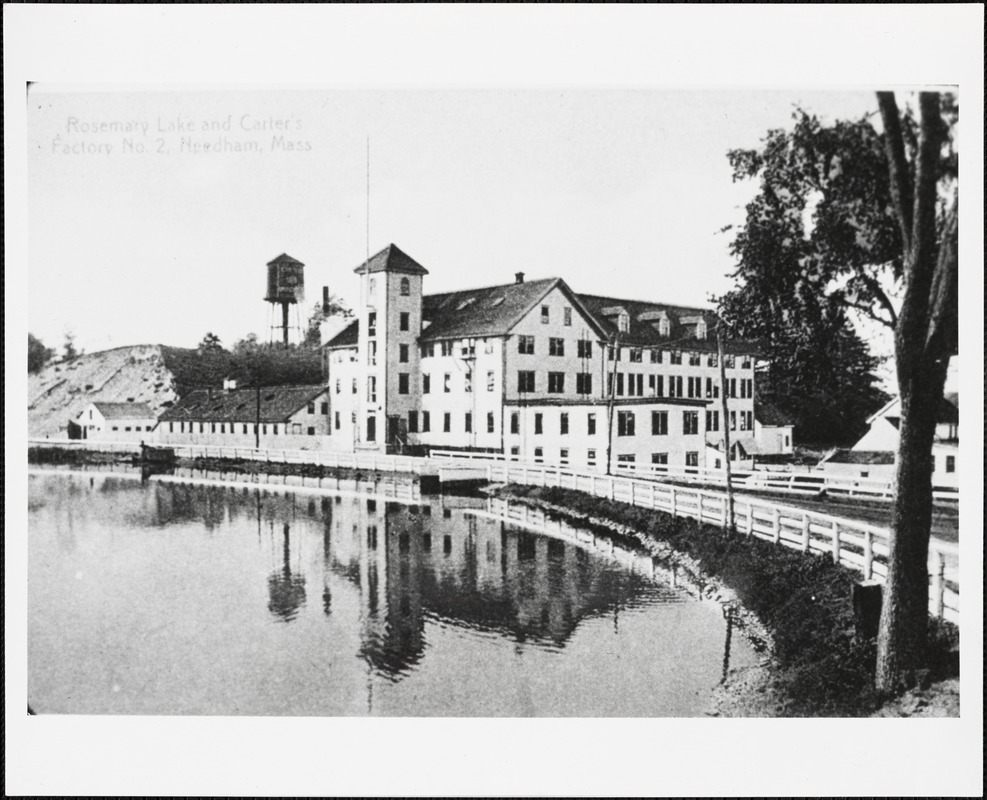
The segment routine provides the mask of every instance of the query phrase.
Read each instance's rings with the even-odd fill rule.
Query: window
[[[421,345],[420,351],[422,358],[430,357],[434,357],[434,343],[428,343]]]
[[[117,426],[112,426],[112,430],[115,431],[119,431],[119,427]]]
[[[621,311],[618,316],[618,330],[622,333],[629,333],[629,315],[625,311]]]
[[[465,359],[474,358],[475,356],[475,340],[469,339],[463,339],[461,346],[461,357]]]
[[[729,411],[730,429],[731,431],[735,431],[737,426],[736,425],[737,420],[736,419],[736,411]]]
[[[366,425],[366,442],[372,442],[376,441],[376,416],[372,414],[367,416]]]
[[[486,354],[490,354],[494,353],[494,344],[493,340],[486,340],[485,338],[484,342],[485,348],[484,346],[484,351]]]
[[[308,435],[313,436],[317,433],[315,427],[308,427],[307,430]],[[276,435],[276,431],[275,429],[275,433]]]
[[[635,421],[634,412],[628,411],[620,411],[618,414],[618,436],[635,436]]]
[[[451,393],[451,373],[444,373],[443,384],[444,393]]]
[[[535,392],[535,371],[518,371],[518,392]]]
[[[493,412],[487,412],[487,433],[495,433],[495,416]]]
[[[567,435],[569,432],[569,414],[566,412],[562,412],[560,415],[560,435]]]
[[[643,359],[643,350],[640,348],[631,348],[629,351],[629,361],[636,363],[641,363]]]
[[[534,354],[534,336],[524,335],[520,335],[518,338],[518,353],[523,354]]]
[[[468,393],[472,393],[472,372],[466,372],[464,376],[464,391]]]
[[[655,396],[660,397],[664,396],[665,393],[664,388],[664,375],[657,375],[655,384]]]
[[[564,391],[565,373],[559,372],[548,372],[548,393],[563,393]]]
[[[399,363],[409,363],[409,344],[399,344]]]
[[[512,412],[510,418],[510,430],[511,434],[519,434],[519,412]]]
[[[519,447],[515,446],[510,448],[510,454],[513,456],[518,456],[519,454]]]
[[[169,422],[169,433],[173,433],[174,431],[173,422]]]
[[[948,473],[955,473],[956,465],[956,457],[951,455],[946,455],[946,467],[945,471]]]
[[[543,447],[535,447],[534,450],[534,456],[536,463],[541,463],[543,459]]]
[[[493,392],[495,388],[495,371],[489,370],[486,377],[486,387],[488,392]]]
[[[616,380],[617,378],[617,384],[616,393],[619,397],[624,395],[624,373],[617,373]]]
[[[707,358],[707,367],[718,367],[718,356],[715,354],[710,354]]]
[[[377,316],[376,312],[368,312],[368,336],[372,337],[376,335],[376,326]]]
[[[683,411],[683,435],[693,435],[699,433],[698,411]]]
[[[216,433],[216,425],[215,423],[211,423],[210,428],[210,432],[212,433]],[[130,431],[131,429],[129,426],[125,427],[125,431]],[[266,429],[265,432],[266,434]]]
[[[336,394],[340,394],[341,392],[341,379],[337,379],[336,381],[335,388]]]
[[[466,433],[472,433],[472,416],[471,412],[465,412],[465,425],[464,429]]]
[[[652,435],[668,435],[668,411],[652,411]]]
[[[410,312],[400,312],[399,319],[399,331],[409,331],[410,327]]]
[[[368,387],[367,398],[369,402],[376,402],[377,396],[376,390],[377,380],[375,376],[368,376]]]
[[[451,432],[451,412],[445,412],[443,422],[443,432]]]
[[[580,358],[592,358],[592,341],[583,339],[577,341],[577,356]]]
[[[714,432],[719,430],[719,412],[707,410],[705,413],[706,424],[705,428],[707,432]]]
[[[453,341],[444,341],[440,343],[440,356],[451,356],[453,353]]]
[[[560,463],[564,464],[568,464],[569,458],[569,448],[560,448]]]
[[[398,378],[398,394],[405,395],[409,394],[409,373],[399,373]]]
[[[422,374],[422,394],[430,394],[430,374]]]
[[[587,435],[596,435],[596,413],[589,413],[587,416]]]
[[[320,407],[322,415],[329,415],[329,402],[322,402]]]
[[[357,394],[358,390],[358,380],[355,376],[352,380],[352,394]]]
[[[543,304],[540,311],[541,323],[544,324],[549,324],[549,306]]]
[[[618,464],[634,464],[636,461],[636,456],[633,454],[618,454],[617,459]]]
[[[682,376],[669,376],[668,389],[668,397],[683,397],[683,381]]]
[[[376,278],[370,278],[368,284],[368,289],[370,294],[374,293],[376,289]]]
[[[422,411],[422,427],[421,429],[424,434],[430,431],[430,411]]]
[[[679,351],[671,351],[670,356],[670,364],[677,365],[682,365],[682,353]]]
[[[220,426],[220,432],[221,434],[225,434],[225,423],[221,423]],[[140,429],[139,425],[136,429],[136,430],[140,431]],[[276,429],[275,432],[276,434]]]
[[[701,366],[701,357],[700,353],[696,352],[689,352],[689,366]]]
[[[741,411],[739,420],[740,426],[740,430],[743,431],[747,430],[747,415],[745,411]]]
[[[266,436],[268,432],[266,423],[265,425],[264,423],[262,426],[262,434]],[[300,424],[298,424],[299,426],[300,428]]]
[[[615,358],[615,350],[617,359],[619,360],[619,349],[615,348],[611,345],[607,345],[607,360],[612,362]]]
[[[687,467],[698,467],[699,463],[698,459],[699,455],[697,451],[693,451],[685,453],[685,463]]]
[[[589,373],[577,373],[576,378],[576,393],[582,395],[588,395],[592,393],[592,375]]]
[[[596,462],[597,454],[595,449],[588,449],[587,452],[587,462],[589,466],[595,466]]]
[[[702,396],[702,379],[698,377],[689,377],[687,380],[687,387],[688,391],[687,396],[690,398],[698,398]]]
[[[724,364],[725,368],[735,368],[735,355],[726,355],[724,358]]]
[[[572,309],[569,307],[565,307],[563,310],[563,325],[569,327],[572,323]]]
[[[408,433],[418,433],[418,415],[417,411],[412,410],[408,412]]]
[[[652,454],[651,459],[651,463],[655,465],[668,465],[668,452],[657,452]]]
[[[536,435],[543,433],[543,413],[535,413],[534,418],[534,431]]]
[[[279,434],[278,433],[278,426],[279,425],[275,424],[272,427],[272,433],[275,435]]]
[[[752,361],[750,356],[742,356],[741,365],[741,369],[750,369],[752,366]]]
[[[549,355],[554,356],[564,356],[564,339],[562,338],[551,337],[549,340]]]
[[[402,277],[400,281],[400,292],[401,296],[410,296],[410,280],[406,277]]]
[[[199,430],[200,434],[203,433],[204,433],[204,423],[200,423],[199,426]]]
[[[651,363],[663,363],[663,351],[659,349],[652,349],[650,352],[650,359]]]
[[[370,341],[368,344],[368,365],[376,365],[377,361],[377,341]]]

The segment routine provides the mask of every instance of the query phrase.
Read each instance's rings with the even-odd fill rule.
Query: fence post
[[[630,483],[630,504],[635,506],[635,482],[633,478],[631,478]]]
[[[720,508],[721,516],[721,521],[724,526],[727,524],[728,513],[727,508],[727,497],[723,496],[721,499],[721,510]]]
[[[834,520],[832,524],[833,554],[833,559],[834,563],[838,564],[840,560],[840,538],[838,522]]]
[[[609,498],[612,502],[615,498],[615,491],[614,486],[615,480],[614,476],[610,476],[609,481]]]
[[[808,512],[803,513],[802,522],[802,551],[807,553],[810,549],[810,520]]]
[[[945,583],[944,579],[945,567],[945,560],[944,555],[940,552],[935,553],[936,563],[933,575],[933,579],[932,583],[935,614],[937,618],[942,618],[944,613],[944,599]]]
[[[649,484],[650,496],[650,506],[652,509],[656,509],[656,496],[655,485],[653,482]]]
[[[773,506],[773,518],[772,525],[773,539],[775,544],[780,543],[781,535],[780,511],[777,506]]]
[[[872,534],[869,529],[865,529],[864,534],[864,574],[865,580],[870,580],[873,576],[873,549]]]
[[[670,495],[670,511],[671,515],[676,516],[676,489],[674,485],[669,485]]]

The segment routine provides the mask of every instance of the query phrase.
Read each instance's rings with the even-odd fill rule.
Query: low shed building
[[[160,416],[157,434],[157,442],[168,445],[192,444],[197,445],[314,450],[327,449],[330,432],[327,386],[302,386],[229,389],[220,390],[202,389],[191,392]]]
[[[129,442],[133,441],[150,440],[157,422],[154,412],[146,403],[126,402],[109,402],[95,401],[90,403],[74,421],[74,425],[69,427],[69,437],[93,440]]]

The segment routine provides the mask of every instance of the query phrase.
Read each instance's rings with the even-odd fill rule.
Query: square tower
[[[417,417],[421,403],[419,335],[422,329],[422,281],[428,270],[391,244],[355,269],[361,277],[361,306],[359,313],[358,361],[361,378],[358,388],[358,448],[381,452],[400,452],[409,445],[417,444]]]

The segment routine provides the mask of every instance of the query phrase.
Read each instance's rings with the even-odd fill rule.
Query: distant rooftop
[[[110,402],[94,401],[93,404],[106,419],[153,419],[156,415],[148,404],[141,402]]]

